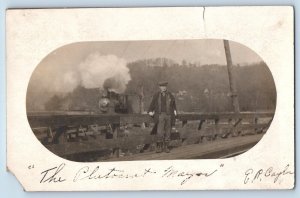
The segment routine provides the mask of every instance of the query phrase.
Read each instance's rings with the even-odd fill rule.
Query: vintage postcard
[[[9,9],[6,13],[7,85],[7,169],[13,174],[26,191],[70,191],[157,190],[293,189],[295,181],[294,149],[294,12],[291,6],[257,6],[253,7],[197,7],[123,8],[47,9]]]

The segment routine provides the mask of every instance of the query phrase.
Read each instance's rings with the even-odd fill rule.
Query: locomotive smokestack
[[[121,75],[118,76],[109,78],[105,80],[103,84],[103,88],[109,91],[112,91],[118,93],[123,93],[125,91],[127,84],[128,83],[124,83],[124,77]]]

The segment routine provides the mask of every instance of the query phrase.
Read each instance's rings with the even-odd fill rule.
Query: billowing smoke
[[[105,55],[98,53],[92,53],[80,62],[67,60],[60,58],[57,64],[55,58],[44,60],[43,64],[39,65],[32,76],[28,86],[27,97],[27,110],[43,110],[47,102],[49,108],[47,109],[57,110],[57,106],[67,106],[70,99],[66,98],[71,96],[68,93],[74,92],[75,88],[83,87],[88,89],[93,88],[102,89],[106,88],[114,91],[118,93],[123,93],[126,89],[126,87],[131,77],[125,60],[113,55]],[[60,105],[58,105],[57,99],[60,99]],[[68,63],[72,62],[72,64]]]
[[[126,88],[127,84],[131,78],[129,72],[129,70],[126,65],[126,61],[114,55],[102,55],[98,53],[91,54],[72,71],[67,72],[63,77],[63,82],[64,86],[68,87],[69,90],[72,90],[79,85],[80,85],[86,88],[106,88],[114,91],[120,93],[124,92]]]

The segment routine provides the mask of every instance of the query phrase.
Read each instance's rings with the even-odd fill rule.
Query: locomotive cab
[[[128,95],[123,94],[119,94],[113,91],[107,89],[105,90],[104,90],[100,99],[99,100],[99,108],[102,114],[103,113],[109,113],[107,114],[114,113],[122,113],[126,114],[131,112],[129,111],[130,107],[128,99]]]

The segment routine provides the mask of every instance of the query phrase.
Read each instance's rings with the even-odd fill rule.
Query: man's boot
[[[169,153],[170,153],[169,145],[169,141],[165,141],[164,144],[164,152]]]
[[[156,153],[161,153],[163,149],[163,145],[162,142],[157,142],[156,145]]]

